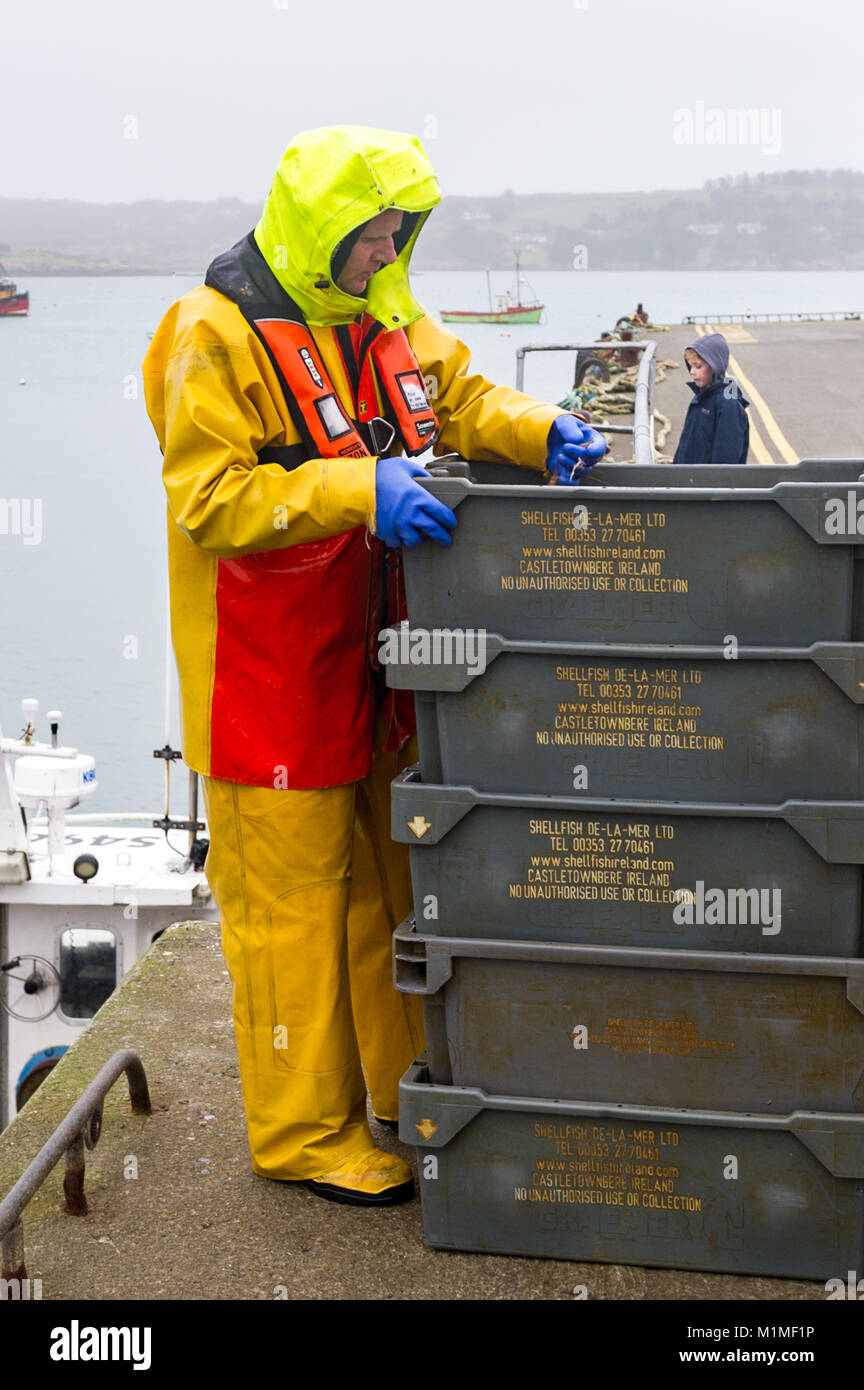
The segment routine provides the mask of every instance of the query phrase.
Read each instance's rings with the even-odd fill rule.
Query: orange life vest
[[[387,690],[377,661],[378,631],[405,616],[400,552],[388,549],[361,526],[332,538],[219,561],[216,596],[217,634],[211,716],[210,775],[216,779],[298,789],[321,788],[359,780],[372,770],[375,704],[383,704],[389,727],[384,748],[399,748],[415,729],[412,693]],[[417,454],[436,438],[438,425],[427,396],[422,371],[403,331],[387,331],[369,317],[334,330],[354,399],[354,419],[345,413],[300,311],[279,287],[251,235],[211,264],[204,282],[236,302],[267,348],[302,445],[264,447],[257,458],[291,469],[313,458],[381,455],[397,441],[406,454]],[[381,391],[384,415],[378,416],[375,382]]]

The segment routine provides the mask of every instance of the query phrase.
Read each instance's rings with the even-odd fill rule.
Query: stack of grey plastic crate
[[[581,489],[479,484],[455,476],[428,484],[459,516],[450,550],[427,544],[405,554],[409,620],[390,653],[389,684],[416,691],[420,764],[393,784],[393,838],[410,844],[416,914],[394,938],[397,988],[423,995],[428,1052],[401,1083],[401,1138],[417,1146],[426,1238],[434,1247],[824,1279],[864,1268],[864,644],[864,487],[861,461],[805,461],[798,469],[648,469],[606,464]]]

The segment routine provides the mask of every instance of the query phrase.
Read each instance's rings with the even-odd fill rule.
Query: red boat
[[[0,316],[25,315],[29,312],[29,291],[18,292],[16,283],[5,273],[4,267],[0,264]]]

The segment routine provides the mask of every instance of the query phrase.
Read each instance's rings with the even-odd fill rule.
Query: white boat
[[[60,711],[48,711],[49,742],[36,741],[37,700],[24,700],[24,731],[19,739],[0,738],[0,1129],[6,1126],[150,944],[173,922],[218,916],[202,866],[207,842],[198,838],[197,778],[192,772],[189,819],[172,821],[167,803],[164,816],[145,812],[66,815],[68,811],[91,796],[97,787],[94,758],[58,743]],[[179,755],[165,744],[166,772]]]

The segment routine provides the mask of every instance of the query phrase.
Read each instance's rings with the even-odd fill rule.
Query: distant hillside
[[[710,181],[701,189],[643,193],[518,195],[510,190],[496,197],[447,197],[435,212],[419,240],[415,263],[418,269],[509,268],[514,244],[523,246],[525,268],[570,269],[576,259],[587,269],[864,269],[864,172],[816,170],[746,176]],[[202,273],[213,256],[241,237],[256,223],[261,206],[226,197],[209,203],[149,200],[128,204],[92,204],[67,200],[0,199],[0,256],[13,274],[165,273],[178,270]]]
[[[161,273],[186,270],[202,274],[211,259],[250,230],[260,215],[261,208],[232,197],[212,202],[175,202],[148,200],[132,203],[97,204],[66,200],[0,199],[0,256],[10,273],[84,274]]]

